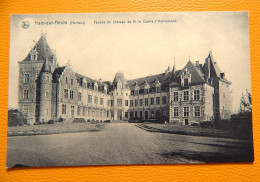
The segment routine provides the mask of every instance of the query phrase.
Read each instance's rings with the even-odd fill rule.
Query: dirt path
[[[111,123],[103,130],[99,132],[70,133],[64,134],[8,137],[8,147],[7,166],[10,167],[17,165],[28,166],[61,166],[84,165],[102,165],[125,164],[148,164],[171,163],[186,163],[203,162],[202,158],[197,158],[196,156],[207,152],[216,154],[216,152],[225,155],[230,155],[238,150],[241,151],[241,142],[247,143],[244,141],[229,139],[223,139],[219,140],[215,138],[205,137],[184,136],[178,135],[148,132],[136,127],[134,124],[124,123]]]

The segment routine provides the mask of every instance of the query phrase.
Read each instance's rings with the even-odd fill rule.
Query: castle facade
[[[74,72],[69,65],[59,67],[56,56],[50,48],[44,35],[42,35],[40,39],[29,52],[25,59],[19,62],[19,87],[18,98],[19,110],[25,115],[28,124],[33,124],[39,122],[46,122],[50,120],[57,120],[61,118],[66,122],[73,121],[74,118],[84,118],[87,120],[97,120],[101,121],[110,120],[128,120],[132,119],[145,120],[162,120],[187,125],[216,119],[228,119],[231,113],[231,97],[229,87],[231,83],[225,78],[225,74],[220,70],[211,53],[207,56],[203,65],[197,61],[194,65],[190,60],[182,70],[175,70],[175,66],[166,69],[163,73],[130,80],[127,80],[122,72],[116,73],[113,81],[107,81],[95,80],[83,75]]]

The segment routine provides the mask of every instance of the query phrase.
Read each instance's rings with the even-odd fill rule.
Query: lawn
[[[87,132],[97,132],[105,128],[106,124],[104,123],[56,123],[52,124],[44,124],[40,125],[24,126],[8,127],[8,136],[21,136],[40,135],[59,134],[64,133],[68,133]]]
[[[143,123],[145,124],[137,124],[136,126],[147,131],[152,132],[156,132],[174,134],[188,135],[195,136],[202,136],[213,137],[228,138],[247,139],[252,139],[252,130],[250,129],[246,129],[228,130],[221,130],[213,128],[202,128],[198,126],[175,125],[171,124],[150,124]]]

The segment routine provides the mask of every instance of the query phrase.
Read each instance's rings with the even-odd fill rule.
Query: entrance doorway
[[[148,111],[145,111],[145,120],[149,119],[148,118]]]
[[[122,120],[122,110],[118,110],[117,113],[117,118],[118,120]]]
[[[189,124],[189,120],[187,119],[185,119],[185,125],[188,125]]]

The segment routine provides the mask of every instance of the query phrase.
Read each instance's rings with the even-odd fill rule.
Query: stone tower
[[[42,72],[44,64],[47,58],[48,62],[47,63],[49,66],[52,73],[57,66],[56,56],[50,48],[46,40],[46,35],[42,34],[40,38],[22,61],[19,62],[19,76],[18,101],[18,105],[19,109],[27,119],[27,124],[32,124],[39,120],[40,104],[40,76]],[[47,75],[44,72],[43,75]],[[50,77],[50,81],[51,79],[53,77]]]
[[[51,119],[51,103],[52,85],[52,78],[51,65],[50,67],[49,62],[46,58],[42,69],[42,70],[40,74],[39,81],[39,121],[42,122],[46,122]]]
[[[121,72],[117,72],[114,79],[113,83],[114,91],[113,89],[111,100],[113,100],[113,105],[111,105],[111,110],[112,110],[111,114],[114,120],[121,120],[125,118],[128,118],[128,112],[130,101],[129,102],[130,89],[128,85],[127,81],[123,73]]]

